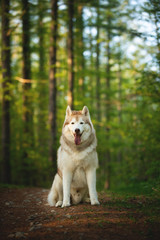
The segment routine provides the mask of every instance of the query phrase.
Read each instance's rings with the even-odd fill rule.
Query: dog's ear
[[[82,110],[82,114],[86,116],[90,116],[89,111],[87,107],[88,106],[84,106]]]
[[[71,116],[72,112],[71,108],[70,107],[69,105],[66,110],[66,116]]]

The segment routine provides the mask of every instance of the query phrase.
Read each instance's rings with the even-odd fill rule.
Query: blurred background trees
[[[1,182],[23,185],[50,186],[53,175],[56,170],[56,151],[59,145],[59,139],[67,105],[71,106],[78,110],[87,105],[90,110],[92,120],[96,129],[98,141],[98,150],[100,165],[97,175],[99,189],[109,188],[114,189],[145,186],[155,187],[159,185],[160,169],[160,4],[158,0],[129,1],[125,0],[72,1],[68,0],[13,0],[7,1],[1,0],[1,49],[0,102],[1,106],[0,111],[1,125],[0,134],[2,139],[0,149],[2,153],[0,156]]]

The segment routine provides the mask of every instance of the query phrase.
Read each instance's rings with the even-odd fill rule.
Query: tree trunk
[[[77,65],[78,71],[78,81],[79,89],[81,93],[81,97],[83,98],[84,96],[84,59],[83,54],[84,50],[83,37],[83,30],[84,26],[83,21],[83,7],[81,3],[79,2],[78,1],[77,12],[77,18],[78,36],[77,40],[78,44],[78,57],[77,55],[78,61],[78,67]],[[81,100],[83,101],[83,99]]]
[[[89,31],[89,49],[91,54],[90,55],[90,64],[89,68],[90,74],[89,73],[90,78],[89,89],[88,88],[90,96],[89,98],[91,109],[95,109],[95,85],[94,87],[95,80],[94,82],[96,75],[94,74],[93,73],[95,69],[95,63],[93,55],[94,48],[93,41],[94,38],[93,37],[91,27],[89,29],[90,33]],[[96,114],[95,116],[93,115],[94,113],[92,114],[96,119]]]
[[[30,92],[31,86],[31,82],[28,83],[24,82],[23,85],[23,117],[22,115],[23,121],[23,153],[22,158],[23,164],[22,168],[23,168],[22,172],[23,176],[22,182],[25,184],[29,184],[30,182],[29,173],[29,169],[28,152],[30,148],[33,141],[32,140],[33,135],[32,128],[33,130],[32,122],[32,118],[31,99]],[[23,0],[22,3],[22,14],[23,12],[22,19],[22,75],[24,80],[27,79],[31,79],[31,70],[30,49],[30,24],[29,1],[27,0]]]
[[[2,179],[3,183],[11,183],[11,176],[10,155],[10,98],[9,100],[10,94],[11,74],[11,69],[10,64],[11,64],[10,43],[10,33],[9,20],[9,16],[10,0],[2,0],[1,3],[2,23],[2,75],[3,79],[2,86]]]
[[[46,7],[45,3],[40,0],[38,0],[38,18],[39,16],[38,23],[38,27],[39,47],[39,67],[38,80],[37,91],[39,96],[38,105],[38,134],[39,154],[41,155],[45,155],[45,151],[46,149],[44,146],[44,141],[47,141],[45,132],[46,132],[46,123],[45,114],[44,114],[46,110],[46,97],[44,96],[48,95],[48,92],[46,86],[45,88],[43,83],[46,78],[45,73],[45,44],[45,34],[44,27],[45,7]],[[47,84],[47,79],[46,82]],[[43,139],[42,137],[43,135]]]
[[[121,105],[122,97],[122,77],[121,62],[121,53],[119,53],[118,66],[119,66],[118,73],[118,103],[119,101],[118,108],[118,114],[119,126],[121,126],[122,122],[122,103]],[[118,158],[118,162],[122,163],[122,150],[120,147],[120,151],[119,149],[117,157]],[[119,136],[119,142],[123,141],[122,140],[122,138],[120,134]],[[118,50],[121,51],[121,50],[122,49]]]
[[[100,122],[101,120],[101,108],[100,93],[100,76],[99,69],[100,63],[99,59],[100,51],[99,34],[100,31],[99,26],[99,7],[98,5],[97,16],[97,34],[96,38],[97,42],[96,47],[96,98],[97,102],[96,100],[97,117],[97,121]]]
[[[51,28],[50,50],[50,62],[49,81],[49,117],[50,133],[49,152],[49,160],[52,164],[54,168],[55,172],[56,170],[56,96],[57,92],[56,79],[56,62],[57,44],[56,46],[57,40],[57,19],[58,9],[57,0],[51,0],[51,15],[52,19]]]
[[[152,0],[151,3],[153,7],[153,11],[154,19],[156,30],[156,38],[158,51],[157,54],[157,60],[159,68],[159,75],[160,73],[160,36],[159,29],[158,24],[159,26],[158,22],[159,23],[158,15],[158,11],[160,4],[159,5],[158,0],[155,4]]]
[[[69,84],[68,93],[68,104],[71,108],[72,110],[74,107],[74,92],[73,94],[74,86],[74,55],[73,51],[74,47],[73,34],[73,25],[74,7],[74,0],[68,0],[68,86]]]
[[[23,28],[22,37],[22,73],[23,79],[31,79],[31,70],[30,51],[30,30],[29,11],[29,4],[28,0],[23,0],[22,3],[22,9],[23,13],[22,18],[22,30]],[[29,132],[29,123],[31,118],[31,114],[29,106],[30,101],[29,96],[29,91],[31,87],[31,83],[30,82],[28,83],[23,83],[23,114],[24,128],[24,132],[27,133]]]
[[[43,8],[44,4],[41,0],[38,0],[38,11],[39,9],[38,14],[39,18],[38,23],[38,29],[39,45],[39,76],[42,80],[44,76],[45,57],[44,40],[44,30],[43,23],[44,15],[44,11],[45,9]]]
[[[107,127],[106,131],[107,131],[107,141],[109,144],[110,138],[110,125],[109,127],[110,121],[110,114],[111,110],[110,97],[110,85],[111,75],[110,64],[111,52],[110,47],[111,37],[110,26],[111,22],[109,16],[108,18],[108,26],[107,33],[108,37],[107,42],[107,59],[106,76],[107,74],[106,81],[106,90],[107,88],[106,95],[106,113]],[[105,188],[109,189],[110,187],[110,180],[111,162],[111,155],[110,150],[108,147],[106,151],[107,166],[107,170],[106,174],[107,176],[105,184]]]

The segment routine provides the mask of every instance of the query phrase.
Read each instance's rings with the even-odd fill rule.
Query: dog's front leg
[[[88,169],[87,169],[86,173],[87,181],[89,192],[91,203],[91,205],[98,205],[100,204],[98,200],[96,188],[96,169],[94,168],[90,168]]]
[[[72,178],[72,174],[73,176],[72,172],[67,171],[69,170],[64,170],[63,173],[63,202],[62,207],[66,207],[70,206],[70,190]]]

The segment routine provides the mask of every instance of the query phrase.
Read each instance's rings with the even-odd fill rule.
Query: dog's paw
[[[98,200],[94,199],[95,200],[91,200],[91,205],[100,205],[100,204]]]
[[[57,207],[61,207],[63,202],[62,201],[58,201],[55,206]]]
[[[62,208],[71,206],[70,203],[71,202],[63,202],[62,207]]]

